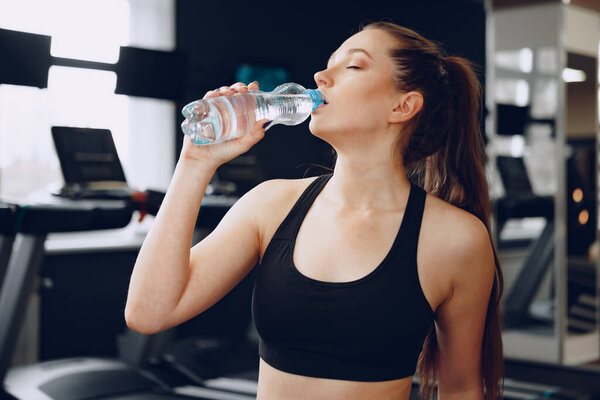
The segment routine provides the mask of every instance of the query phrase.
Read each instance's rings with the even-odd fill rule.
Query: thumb
[[[263,138],[266,131],[273,121],[268,119],[263,119],[256,122],[252,129],[246,137],[250,140],[252,140],[252,144],[254,144]]]
[[[240,138],[234,139],[237,143],[247,150],[249,149],[264,137],[266,129],[269,127],[272,121],[268,119],[263,119],[256,122],[248,134]]]

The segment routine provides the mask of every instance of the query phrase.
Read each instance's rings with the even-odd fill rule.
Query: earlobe
[[[423,96],[418,92],[409,92],[403,94],[399,100],[399,101],[389,117],[388,122],[393,123],[399,123],[406,122],[413,118],[418,112],[420,112],[423,106]]]

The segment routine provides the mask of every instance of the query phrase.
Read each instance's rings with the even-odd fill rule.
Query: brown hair
[[[362,27],[360,31],[374,29],[383,30],[394,38],[395,45],[390,52],[390,57],[395,65],[394,82],[398,89],[404,91],[418,91],[424,98],[423,108],[407,125],[408,135],[403,135],[397,142],[397,154],[402,154],[402,160],[409,180],[433,195],[471,213],[480,219],[487,228],[494,254],[496,275],[488,305],[482,347],[482,360],[481,371],[486,398],[492,400],[500,399],[503,391],[504,367],[501,332],[502,328],[502,312],[500,300],[503,292],[503,275],[490,228],[490,202],[484,167],[487,161],[480,124],[481,100],[482,89],[473,63],[461,57],[446,57],[441,46],[410,29],[387,22],[375,22]],[[438,375],[438,352],[435,326],[433,325],[426,338],[417,365],[420,386],[419,391],[421,399],[427,397],[432,398]]]

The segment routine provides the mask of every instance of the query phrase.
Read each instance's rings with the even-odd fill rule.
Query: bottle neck
[[[317,89],[310,89],[306,90],[305,94],[308,94],[311,99],[313,103],[313,106],[312,111],[316,110],[316,109],[324,103],[324,99],[322,93]]]

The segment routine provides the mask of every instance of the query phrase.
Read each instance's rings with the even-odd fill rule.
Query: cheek
[[[386,108],[380,91],[369,88],[368,90],[358,90],[344,100],[343,104],[335,104],[338,106],[347,114],[349,118],[354,119],[358,118],[376,121],[382,117]]]
[[[387,119],[387,105],[382,100],[381,96],[374,95],[370,97],[366,97],[359,102],[355,102],[353,106],[349,106],[349,118],[356,123],[363,127],[371,127],[375,128],[380,127],[386,123]]]
[[[353,100],[354,108],[355,112],[364,116],[375,123],[385,121],[387,117],[387,110],[389,106],[386,93],[389,89],[389,87],[385,87],[380,83],[376,83],[356,91],[356,96]]]

